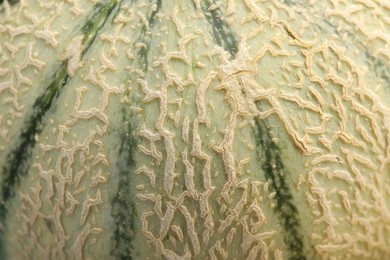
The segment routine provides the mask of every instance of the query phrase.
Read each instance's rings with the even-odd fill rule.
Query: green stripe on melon
[[[1,237],[0,258],[67,259],[269,259],[389,258],[390,188],[389,110],[390,40],[390,7],[385,1],[318,1],[185,1],[87,0],[73,1],[3,0],[0,4],[0,131]]]

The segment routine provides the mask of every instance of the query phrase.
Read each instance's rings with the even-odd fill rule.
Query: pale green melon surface
[[[322,0],[316,1],[266,0],[157,0],[153,1],[121,0],[0,0],[0,258],[19,259],[216,259],[390,259],[390,71],[390,3],[386,0]]]

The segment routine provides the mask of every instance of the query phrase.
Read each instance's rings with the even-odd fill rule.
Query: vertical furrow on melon
[[[210,26],[211,31],[215,41],[218,45],[222,47],[230,54],[233,60],[238,50],[238,42],[234,33],[230,30],[228,25],[224,19],[223,20],[223,15],[219,7],[215,6],[215,2],[212,2],[208,0],[203,0],[201,4],[204,15]],[[214,6],[211,5],[214,4]]]
[[[111,252],[112,255],[119,259],[132,259],[136,256],[133,249],[133,238],[135,234],[135,229],[138,225],[136,217],[134,198],[131,181],[133,172],[135,171],[134,150],[137,145],[134,135],[134,129],[131,125],[135,122],[130,122],[128,117],[123,116],[124,123],[119,130],[122,132],[124,128],[126,131],[120,135],[121,139],[117,164],[118,172],[118,190],[112,202],[112,212],[111,212],[115,225],[113,233],[113,240]],[[128,115],[125,111],[124,114]]]
[[[19,0],[6,0],[9,5],[11,5],[11,6],[16,4],[19,3]],[[0,5],[4,3],[5,1],[4,0],[0,0]],[[2,11],[1,8],[0,11]]]
[[[366,56],[368,60],[368,64],[375,69],[374,71],[377,77],[382,79],[383,80],[385,85],[389,90],[390,91],[390,61],[386,60],[381,57],[375,56],[371,54],[367,51]]]
[[[82,26],[95,19],[96,13],[95,8],[99,9],[98,4],[90,2],[54,2],[43,5],[39,5],[36,1],[29,1],[22,4],[13,6],[7,9],[0,18],[2,23],[8,26],[0,26],[0,42],[1,46],[0,73],[1,110],[0,117],[0,163],[4,163],[6,156],[16,144],[24,123],[36,100],[44,94],[45,89],[55,77],[58,70],[69,57],[66,49],[72,41],[83,35]],[[73,64],[67,65],[77,70],[77,60],[75,56]],[[101,1],[100,5],[108,1]],[[78,47],[74,44],[73,48]]]
[[[64,64],[57,73],[56,78],[47,88],[45,94],[37,99],[32,109],[33,113],[24,124],[24,129],[19,137],[19,145],[8,154],[6,164],[2,167],[1,172],[2,181],[1,186],[0,223],[0,255],[5,255],[5,251],[3,238],[8,204],[10,199],[12,199],[17,191],[19,182],[27,174],[29,167],[31,167],[29,160],[31,155],[31,151],[34,147],[36,143],[36,139],[42,128],[42,121],[50,108],[51,108],[53,101],[59,93],[60,89],[64,87],[68,80],[68,76],[66,72],[66,64]]]
[[[7,155],[7,162],[1,169],[2,182],[1,191],[1,204],[0,215],[1,221],[4,221],[6,213],[6,205],[9,199],[13,197],[17,185],[21,178],[26,174],[29,167],[29,158],[31,154],[31,149],[33,149],[36,143],[37,134],[39,134],[42,127],[42,121],[48,111],[51,107],[54,100],[61,90],[66,84],[69,77],[66,72],[66,62],[57,72],[54,80],[46,89],[45,94],[37,99],[32,109],[32,113],[25,124],[24,129],[19,137],[20,144],[12,151]]]
[[[126,219],[129,223],[116,229],[125,231],[122,241],[126,240],[134,225],[133,248],[129,247],[121,252],[141,256],[150,251],[157,258],[222,258],[247,257],[251,260],[261,256],[265,258],[289,253],[281,239],[275,236],[279,221],[272,216],[278,216],[269,205],[274,201],[274,194],[266,189],[267,180],[260,165],[250,159],[258,157],[250,144],[242,146],[240,136],[250,143],[253,129],[249,126],[257,111],[255,104],[239,99],[247,86],[242,86],[242,81],[254,87],[253,78],[256,72],[251,65],[244,45],[240,53],[238,44],[227,24],[213,5],[208,6],[208,10],[214,10],[219,24],[211,26],[202,8],[192,8],[189,1],[179,5],[164,2],[158,25],[150,32],[155,33],[145,57],[137,48],[145,48],[147,42],[139,40],[135,45],[133,56],[138,58],[130,67],[133,76],[130,81],[129,107],[135,111],[124,117],[138,123],[127,133],[129,142],[136,143],[137,149],[128,152],[128,161],[134,161],[134,170],[128,170],[126,181],[116,197],[123,196],[122,189],[133,193],[121,198],[123,204],[114,201],[114,212],[121,212],[115,221]],[[243,111],[247,106],[254,108],[249,116]],[[127,210],[121,210],[120,205],[135,205]],[[148,62],[148,70],[142,70],[146,57]],[[142,29],[147,17],[139,22],[138,27]],[[223,89],[230,88],[233,94]],[[220,28],[213,32],[213,26]],[[126,167],[126,161],[119,164]]]
[[[75,42],[76,46],[71,46],[69,50],[72,56],[65,56],[66,59],[61,66],[57,69],[54,80],[46,87],[42,95],[35,101],[30,114],[24,123],[24,127],[18,139],[19,143],[7,156],[7,160],[1,170],[1,175],[2,181],[1,185],[0,224],[0,254],[5,256],[4,239],[4,226],[6,219],[8,202],[15,196],[18,185],[22,179],[27,173],[29,168],[31,167],[30,162],[31,151],[35,146],[39,135],[42,129],[46,124],[45,119],[50,111],[55,109],[55,101],[70,80],[79,65],[79,62],[92,45],[98,33],[105,23],[118,2],[113,0],[105,4],[98,3],[93,10],[92,20],[88,20],[81,30],[82,36],[75,37],[72,41]],[[84,49],[71,49],[76,47]],[[77,57],[73,58],[74,53]]]
[[[307,1],[199,0],[175,1],[149,0],[22,1],[12,6],[0,0],[0,148],[1,193],[0,222],[8,229],[0,233],[7,244],[1,243],[0,258],[8,245],[13,258],[110,258],[225,259],[382,258],[389,255],[390,191],[390,137],[389,82],[390,7],[384,0]]]
[[[287,168],[296,169],[290,171],[293,182],[297,183],[298,189],[292,189],[297,200],[307,202],[296,204],[301,216],[306,216],[309,225],[301,225],[311,239],[310,243],[318,255],[325,257],[370,257],[386,251],[384,246],[383,223],[388,221],[388,213],[389,203],[382,201],[379,194],[388,194],[388,142],[389,138],[388,123],[388,92],[385,81],[376,75],[375,69],[370,66],[365,56],[366,50],[378,46],[377,57],[381,51],[380,59],[387,60],[384,47],[389,40],[381,37],[388,34],[388,27],[385,22],[373,25],[382,19],[371,19],[370,12],[383,17],[387,10],[379,6],[385,2],[368,1],[369,8],[356,1],[324,1],[318,4],[310,1],[288,2],[291,6],[283,11],[284,5],[279,3],[276,9],[271,3],[265,3],[249,5],[250,1],[245,1],[255,17],[244,22],[243,30],[249,29],[247,35],[252,48],[252,57],[257,61],[258,75],[258,82],[272,93],[270,113],[278,116],[279,123],[272,121],[273,129],[286,129],[288,134],[276,133],[280,140],[293,140],[294,144],[284,144],[283,156],[289,158],[286,162],[290,164]],[[385,222],[375,222],[368,216],[372,214]],[[377,28],[375,32],[366,34],[366,28]],[[295,160],[295,153],[299,153],[296,162],[303,160],[302,164],[298,163],[289,163]],[[376,205],[371,208],[364,208],[365,203]],[[261,50],[270,50],[269,55]],[[372,42],[365,47],[362,43]],[[265,112],[262,117],[270,118]],[[356,19],[343,19],[350,16]]]
[[[37,42],[33,42],[26,46],[26,56],[21,65],[13,65],[15,71],[15,75],[8,74],[9,82],[13,82],[15,86],[10,83],[10,90],[16,99],[12,102],[6,102],[2,103],[2,109],[5,113],[0,115],[0,120],[8,120],[10,129],[4,128],[3,132],[8,134],[3,137],[8,145],[6,146],[0,145],[0,149],[5,151],[1,154],[0,159],[7,158],[7,154],[16,153],[10,149],[16,146],[22,141],[18,136],[25,135],[29,131],[27,126],[30,122],[39,126],[40,121],[33,123],[35,119],[43,116],[52,105],[53,102],[59,94],[64,86],[65,78],[69,75],[72,76],[76,70],[80,67],[79,63],[85,53],[89,48],[91,43],[95,40],[96,32],[99,28],[103,19],[115,1],[96,3],[91,11],[84,16],[80,17],[82,23],[74,26],[77,32],[65,33],[70,39],[63,39],[64,43],[58,43],[54,37],[57,33],[46,32],[53,37],[51,44],[58,48],[58,45],[67,45],[64,49],[64,53],[58,53],[59,57],[53,59],[55,64],[49,64],[48,68],[45,68],[46,63],[37,58],[39,52],[32,47]],[[19,105],[21,97],[27,90],[21,87],[25,84],[37,91],[27,98],[33,99],[30,106],[29,100]],[[17,55],[19,48],[26,45],[18,41],[18,36],[23,34],[19,32],[11,32],[12,45],[19,46],[13,50],[12,56]],[[39,70],[39,77],[35,77],[40,81],[31,80],[22,70],[28,70],[29,65],[35,68],[34,74],[38,74],[37,67]],[[19,121],[25,121],[20,123],[20,130],[16,129],[12,132],[14,125],[18,126]],[[8,37],[5,37],[0,40],[5,40],[5,46],[12,46],[6,41]],[[3,165],[11,164],[9,157]],[[16,11],[12,9],[12,15],[16,15]],[[7,96],[5,92],[3,100],[7,100]],[[24,108],[28,112],[20,113]],[[8,103],[12,103],[15,107],[10,106]],[[63,76],[62,83],[59,76]],[[6,92],[7,88],[0,90]],[[32,131],[39,131],[39,127],[38,128]],[[34,19],[35,15],[31,15],[32,19]],[[32,132],[29,138],[34,135]],[[19,31],[17,27],[14,31]],[[42,52],[47,52],[44,48]],[[62,75],[64,71],[67,75]],[[4,61],[8,61],[5,57]]]
[[[11,225],[17,232],[9,232],[8,236],[10,251],[17,256],[25,256],[30,254],[34,257],[45,254],[45,258],[74,258],[79,259],[91,256],[106,257],[110,256],[111,232],[106,228],[111,225],[109,201],[114,193],[106,186],[115,187],[115,181],[106,181],[110,178],[111,160],[118,160],[111,157],[110,147],[106,142],[112,141],[111,135],[114,131],[110,124],[117,116],[110,110],[109,101],[116,104],[121,103],[116,98],[116,94],[122,93],[124,75],[119,77],[111,77],[113,71],[120,70],[124,74],[125,69],[121,66],[129,61],[126,52],[119,45],[125,46],[131,40],[122,36],[123,42],[116,45],[121,55],[115,60],[115,46],[110,45],[113,32],[112,28],[122,28],[121,20],[126,13],[121,9],[122,2],[112,1],[113,6],[95,14],[104,18],[104,24],[99,28],[94,24],[89,25],[90,30],[97,30],[98,37],[91,36],[87,39],[93,42],[84,54],[81,67],[75,71],[64,90],[58,98],[57,105],[67,109],[54,109],[47,117],[49,123],[45,125],[38,144],[33,151],[31,174],[21,183],[22,187],[17,199],[12,201],[12,205],[21,205],[22,210],[13,210],[10,214],[20,221],[21,225],[16,227]],[[104,252],[104,255],[94,249],[93,244]],[[106,75],[110,80],[109,84],[106,80]],[[30,212],[34,212],[30,218]],[[113,58],[111,62],[108,58]]]
[[[294,198],[291,193],[288,185],[284,178],[289,173],[285,172],[284,167],[278,146],[272,140],[269,127],[267,125],[266,120],[256,120],[256,139],[257,151],[266,179],[270,184],[272,192],[276,192],[274,197],[270,199],[275,200],[276,207],[274,209],[284,230],[284,240],[290,259],[305,259],[304,248],[300,226],[299,214],[297,209],[294,204]],[[222,17],[222,13],[218,7],[211,7],[210,1],[202,1],[202,8],[208,22],[210,23],[215,43],[225,49],[231,55],[230,59],[234,59],[239,49],[238,42],[232,31]],[[243,92],[244,96],[247,93]],[[226,169],[227,173],[230,170]]]
[[[151,5],[148,13],[147,13],[145,18],[147,22],[147,24],[143,24],[140,30],[141,30],[138,41],[137,43],[146,44],[140,48],[139,49],[136,54],[136,58],[135,60],[142,71],[145,72],[147,71],[149,63],[148,62],[148,55],[150,50],[151,38],[153,36],[151,33],[152,30],[155,22],[157,13],[158,13],[161,6],[162,0],[157,0],[149,2]],[[134,48],[136,48],[135,45]]]
[[[83,34],[83,48],[81,54],[81,59],[89,49],[99,35],[100,30],[104,27],[108,20],[114,10],[119,10],[118,6],[120,6],[120,4],[124,0],[118,1],[120,0],[111,0],[106,3],[97,3],[91,15],[88,15],[91,17],[81,29],[81,33]],[[117,16],[114,13],[112,20]]]
[[[135,150],[138,144],[136,135],[137,129],[141,123],[136,118],[134,113],[129,106],[140,106],[139,101],[127,90],[124,94],[130,101],[127,106],[121,106],[121,110],[117,112],[121,114],[120,125],[116,126],[119,134],[120,142],[119,149],[115,165],[117,173],[116,177],[118,180],[117,192],[112,201],[112,215],[115,227],[114,226],[111,254],[119,259],[133,259],[139,257],[139,252],[144,250],[133,245],[136,234],[136,229],[140,228],[139,214],[136,208],[134,198],[135,197],[134,186],[132,180],[135,176],[136,167],[135,156]],[[161,7],[162,0],[149,1],[145,18],[147,23],[142,25],[139,35],[134,37],[137,40],[132,49],[137,51],[132,54],[136,57],[131,64],[136,68],[140,69],[143,73],[147,73],[148,65],[148,58],[152,37],[152,33],[156,17]],[[137,87],[141,87],[138,82],[135,74],[130,74],[131,80]],[[136,44],[142,46],[137,50]]]
[[[289,173],[287,169],[285,169],[280,152],[280,149],[272,139],[269,128],[265,120],[260,119],[256,121],[256,138],[257,152],[259,155],[259,159],[265,174],[267,180],[269,181],[271,190],[275,192],[274,199],[276,204],[274,209],[279,217],[284,233],[284,241],[289,253],[289,259],[306,259],[304,252],[304,248],[300,225],[299,213],[294,204],[294,198],[286,181],[285,178]]]
[[[388,91],[386,81],[377,74],[366,58],[366,51],[373,52],[382,60],[387,60],[386,51],[383,47],[389,42],[387,22],[375,24],[382,19],[371,19],[371,12],[383,17],[387,10],[380,7],[380,2],[369,1],[369,8],[356,1],[324,1],[318,4],[310,1],[293,2],[289,1],[290,7],[283,12],[281,3],[277,8],[267,3],[249,6],[264,27],[257,31],[254,20],[248,19],[248,28],[253,27],[248,33],[259,72],[258,82],[268,90],[273,92],[270,99],[264,98],[270,102],[269,112],[279,118],[272,122],[274,128],[286,129],[287,135],[279,131],[280,140],[292,140],[283,149],[283,156],[290,159],[285,161],[290,164],[287,168],[297,168],[289,171],[297,188],[292,190],[297,201],[306,201],[296,205],[301,216],[307,216],[309,225],[302,225],[316,254],[325,258],[338,257],[371,257],[380,255],[379,251],[388,255],[385,245],[388,238],[383,235],[384,224],[389,220],[389,203],[381,199],[382,194],[388,194],[389,180],[389,155],[388,151],[389,129]],[[299,159],[303,161],[301,165],[297,163],[291,164],[297,152]],[[261,43],[265,37],[269,37],[271,45]],[[377,28],[376,32],[370,33],[366,28]],[[272,50],[268,56],[262,50]],[[373,215],[382,221],[375,222]],[[282,38],[278,32],[287,33]],[[265,112],[262,117],[271,118]],[[319,24],[314,21],[325,21]],[[272,14],[269,19],[268,12]]]

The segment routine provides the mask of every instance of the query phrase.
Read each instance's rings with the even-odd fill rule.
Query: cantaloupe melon
[[[390,3],[386,0],[179,0],[0,0],[0,259],[350,259],[390,259],[390,36]]]

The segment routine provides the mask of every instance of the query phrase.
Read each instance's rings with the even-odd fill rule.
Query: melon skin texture
[[[383,259],[390,257],[390,59],[390,4],[381,0],[262,1],[248,0],[194,1],[81,0],[75,1],[45,0],[0,0],[0,259]]]

